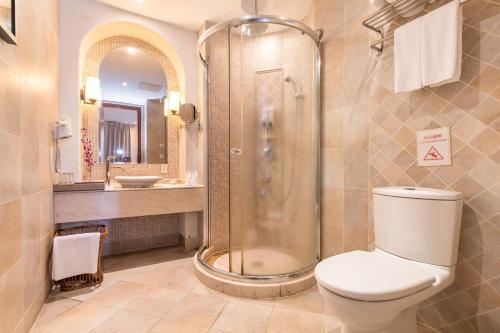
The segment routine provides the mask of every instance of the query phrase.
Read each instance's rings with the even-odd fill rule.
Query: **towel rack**
[[[375,12],[363,20],[362,24],[366,27],[378,33],[382,37],[370,45],[372,49],[377,51],[378,55],[383,54],[384,47],[385,42],[393,38],[394,34],[392,33],[386,35],[384,31],[384,26],[394,21],[399,18],[409,14],[414,10],[423,5],[427,4],[429,0],[397,0],[388,4]],[[461,0],[460,3],[462,5],[472,0]]]

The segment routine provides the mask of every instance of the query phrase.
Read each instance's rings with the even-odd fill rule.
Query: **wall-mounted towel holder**
[[[385,47],[385,42],[393,38],[393,33],[385,34],[384,26],[396,20],[401,17],[407,17],[421,6],[425,6],[428,0],[397,0],[388,4],[375,12],[363,20],[362,24],[366,27],[376,32],[380,35],[380,38],[369,46],[374,50],[377,51],[378,55],[382,55]],[[461,0],[460,3],[462,5],[472,0]]]

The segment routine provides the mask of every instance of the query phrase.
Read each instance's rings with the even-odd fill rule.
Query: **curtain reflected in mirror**
[[[102,138],[100,144],[100,161],[104,163],[105,157],[114,156],[114,162],[133,163],[141,163],[141,124],[141,108],[136,109],[114,107],[110,107],[104,104],[101,111],[102,115],[100,129],[100,137]]]

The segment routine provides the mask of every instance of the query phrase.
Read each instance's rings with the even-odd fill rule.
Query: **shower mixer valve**
[[[261,112],[261,119],[260,119],[262,127],[266,128],[270,128],[273,127],[274,123],[274,109],[272,108],[263,108]]]

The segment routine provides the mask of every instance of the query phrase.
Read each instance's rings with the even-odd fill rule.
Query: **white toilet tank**
[[[373,201],[375,236],[375,242],[377,247],[389,253],[415,261],[442,266],[454,266],[457,261],[458,247],[463,203],[461,193],[457,192],[427,188],[404,187],[373,188]]]

